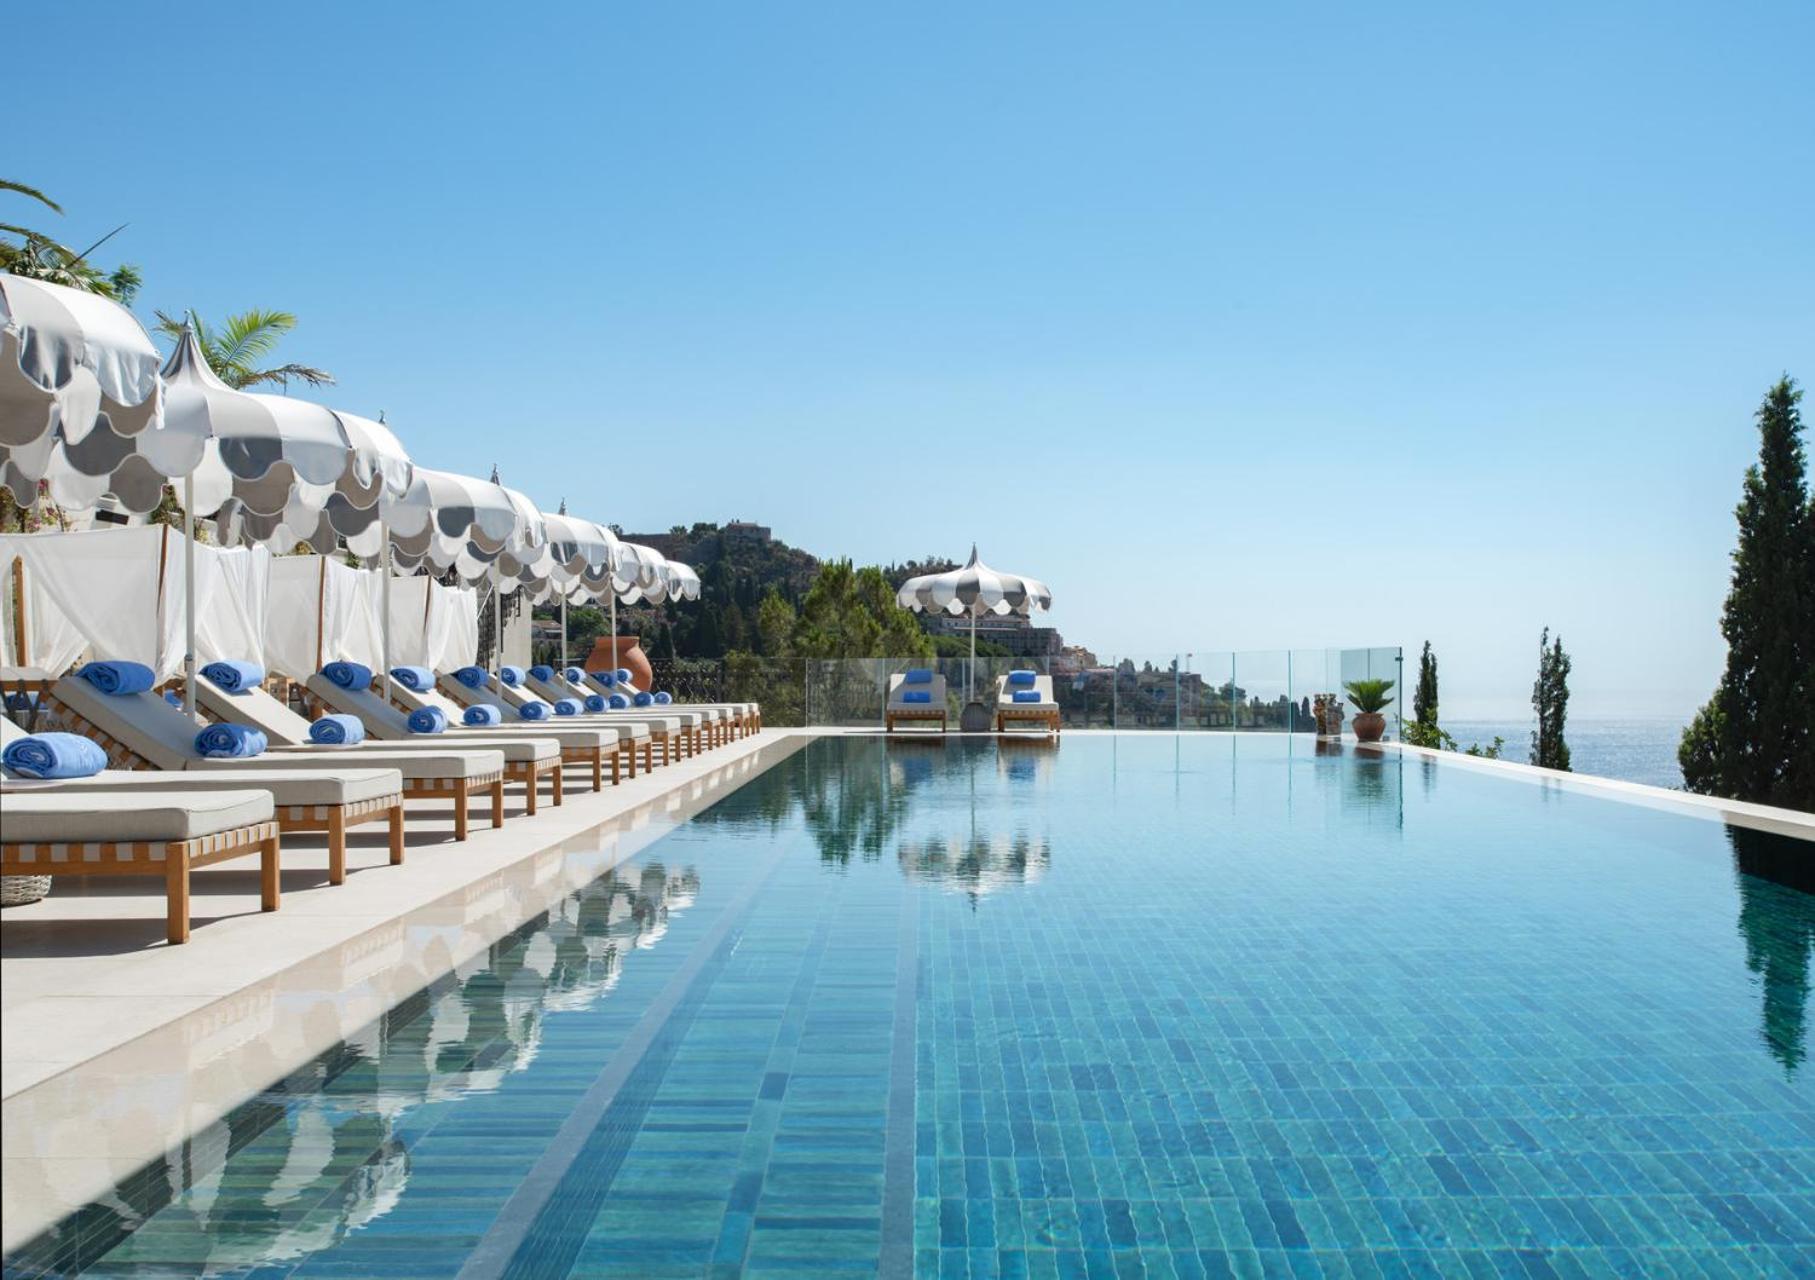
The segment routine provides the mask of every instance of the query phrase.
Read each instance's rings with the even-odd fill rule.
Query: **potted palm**
[[[1350,701],[1358,711],[1352,724],[1358,740],[1362,742],[1375,742],[1381,740],[1385,727],[1384,709],[1392,702],[1391,692],[1396,682],[1388,679],[1363,679],[1349,682],[1344,685]]]

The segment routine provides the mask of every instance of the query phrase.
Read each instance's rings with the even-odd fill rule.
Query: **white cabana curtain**
[[[478,648],[478,594],[473,588],[445,586],[423,575],[396,579],[391,584],[391,639],[393,663],[400,665],[426,666],[440,673],[476,663]],[[374,581],[370,586],[375,594],[383,585]]]
[[[161,682],[181,673],[184,648],[182,535],[164,525],[127,528],[0,536],[0,563],[19,561],[43,622],[31,621],[33,636],[46,635],[46,652],[28,652],[30,664],[59,675],[79,657],[139,661],[151,667]],[[199,545],[196,549],[197,662],[227,659],[263,661],[263,626],[270,557],[263,549],[223,549]]]
[[[9,546],[0,565],[4,587],[0,595],[0,666],[35,669],[58,675],[81,661],[88,647],[87,639],[55,603],[39,574],[33,573]],[[19,626],[19,609],[24,608],[24,628]]]
[[[264,621],[265,664],[268,670],[295,680],[305,680],[331,661],[353,661],[375,668],[381,663],[379,625],[375,596],[380,585],[373,574],[357,570],[333,558],[316,555],[275,556],[271,561],[269,608]]]

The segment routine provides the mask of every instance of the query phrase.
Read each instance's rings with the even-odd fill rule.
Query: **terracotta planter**
[[[588,672],[625,668],[631,672],[633,682],[638,690],[653,691],[653,671],[648,658],[640,646],[640,636],[629,635],[613,637],[600,636],[595,640],[595,644],[584,665]]]
[[[1351,722],[1357,738],[1359,742],[1377,742],[1382,738],[1386,723],[1384,714],[1377,713],[1358,713]]]

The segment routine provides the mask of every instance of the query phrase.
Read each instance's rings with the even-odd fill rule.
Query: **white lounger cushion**
[[[998,678],[998,710],[1009,712],[1035,710],[1043,708],[1050,710],[1056,703],[1051,677],[1046,675],[1036,675],[1033,689],[1040,694],[1040,702],[1015,702],[1013,696],[1017,689],[1007,686],[1007,676]],[[1020,686],[1018,691],[1027,692],[1027,686]]]
[[[367,741],[350,747],[315,744],[308,739],[310,722],[260,687],[231,694],[204,679],[197,681],[198,703],[216,718],[265,731],[275,755],[294,753],[336,758],[349,766],[395,768],[409,780],[481,777],[500,772],[504,766],[503,753],[495,749],[476,747],[466,749],[438,748],[427,745],[434,739],[414,734],[418,742]]]
[[[241,789],[219,791],[103,792],[89,794],[17,793],[7,790],[4,841],[9,844],[124,842],[189,840],[272,819],[275,804],[267,791]]]
[[[502,751],[505,760],[512,763],[551,762],[560,756],[560,744],[549,735],[536,737],[502,733],[496,728],[482,731],[459,727],[459,716],[451,716],[449,729],[441,735],[416,735],[408,731],[406,714],[367,690],[349,691],[318,674],[308,679],[306,687],[322,701],[336,710],[357,716],[372,734],[401,743],[433,742],[453,747],[473,746]],[[408,693],[399,686],[398,694]]]
[[[572,724],[576,721],[589,725],[605,723],[641,734],[654,729],[666,733],[674,733],[694,726],[706,717],[696,714],[670,714],[667,707],[605,710],[597,712],[585,711],[574,717],[559,717],[554,719],[555,724]],[[525,676],[526,689],[510,689],[502,696],[520,707],[527,696],[551,703],[568,697],[581,702],[590,694],[586,691],[574,692],[571,688]]]
[[[491,733],[520,731],[557,740],[563,748],[615,747],[637,735],[627,727],[609,726],[595,722],[576,726],[569,717],[556,718],[553,714],[543,721],[527,722],[518,719],[516,710],[500,700],[490,691],[469,690],[449,676],[440,676],[438,682],[460,689],[461,695],[471,695],[475,702],[499,707],[504,718],[502,725],[482,727]],[[447,692],[424,693],[400,687],[396,690],[399,700],[413,704],[438,706],[449,716],[451,724],[459,724],[466,708],[457,695]]]
[[[13,797],[24,794],[132,791],[143,793],[190,790],[210,792],[252,788],[269,791],[278,806],[338,806],[400,794],[402,778],[394,769],[349,768],[339,773],[309,769],[260,768],[255,770],[195,769],[185,771],[107,770],[88,778],[45,780],[7,778],[0,790],[5,797],[9,820]],[[220,761],[222,765],[254,762]]]
[[[905,683],[905,674],[894,674],[889,677],[887,709],[891,711],[921,712],[944,711],[947,706],[947,687],[944,675],[935,673],[929,683],[909,685]],[[901,700],[908,691],[924,690],[931,695],[928,701],[909,703]]]

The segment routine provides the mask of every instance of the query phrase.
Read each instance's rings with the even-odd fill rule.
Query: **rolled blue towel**
[[[632,701],[636,707],[646,707],[652,705],[654,701],[653,695],[646,692],[638,692],[634,694]]]
[[[330,745],[351,745],[361,743],[366,737],[366,726],[359,718],[346,714],[326,714],[312,722],[309,732],[310,740],[315,743]]]
[[[0,756],[0,762],[11,772],[35,779],[65,779],[91,777],[107,767],[106,753],[97,743],[81,735],[59,732],[52,732],[23,737],[9,744]]]
[[[929,691],[921,690],[906,691],[901,695],[901,700],[904,704],[909,703],[926,704],[931,702],[931,696]]]
[[[420,666],[396,666],[391,669],[391,677],[405,688],[415,692],[426,692],[435,686],[435,675],[429,668]]]
[[[546,683],[552,680],[555,674],[552,666],[544,664],[531,666],[528,670],[528,674],[537,681]]]
[[[509,687],[518,687],[523,683],[524,673],[522,668],[505,664],[499,668],[499,677],[502,683]]]
[[[618,685],[631,685],[633,682],[632,672],[627,668],[620,668],[615,671]]]
[[[553,703],[553,708],[556,716],[572,716],[579,715],[584,708],[580,700],[572,698],[562,698]]]
[[[476,690],[486,689],[490,678],[484,668],[477,666],[464,666],[454,672],[455,679],[465,687]]]
[[[1011,695],[1014,703],[1038,703],[1042,701],[1042,695],[1036,690],[1017,690]]]
[[[1033,670],[1015,670],[1010,672],[1007,678],[1007,685],[1012,688],[1026,688],[1031,687],[1035,684],[1036,674]]]
[[[585,682],[586,672],[578,666],[568,666],[563,673],[564,677],[571,683],[582,686]]]
[[[243,725],[218,722],[203,729],[195,736],[194,747],[198,754],[213,759],[251,758],[263,754],[268,744],[264,732]]]
[[[910,669],[904,674],[903,683],[908,684],[931,684],[933,673],[930,669]]]
[[[413,734],[439,734],[445,730],[448,722],[446,714],[438,706],[419,707],[410,713],[407,722],[408,731]]]
[[[624,695],[620,693],[612,693],[609,698],[609,704],[612,709],[627,709],[630,705],[630,700]]]
[[[672,695],[665,691],[659,691],[653,694],[654,702],[659,705],[671,705],[673,701]]]
[[[322,670],[322,674],[331,682],[340,687],[355,691],[368,690],[371,686],[374,674],[371,668],[361,663],[336,661],[328,663]]]
[[[37,704],[37,693],[30,691],[14,691],[5,696],[5,706],[7,711],[17,713],[30,713]]]
[[[150,690],[156,682],[156,676],[151,667],[141,663],[126,661],[97,661],[88,663],[77,673],[104,694],[121,696],[135,694]]]
[[[530,721],[541,721],[550,717],[551,711],[547,703],[536,700],[530,700],[518,709],[518,713],[523,720]]]
[[[583,703],[586,710],[593,713],[605,712],[609,705],[608,699],[604,695],[593,693],[586,696]]]
[[[487,727],[499,725],[502,720],[502,715],[498,707],[489,705],[478,705],[466,708],[463,717],[463,723],[468,726],[477,727]]]
[[[612,671],[598,671],[590,673],[591,677],[604,687],[608,689],[615,688],[617,683],[616,673]]]
[[[257,663],[237,661],[222,661],[208,664],[202,668],[202,675],[224,691],[235,693],[258,687],[265,679],[265,669]]]

